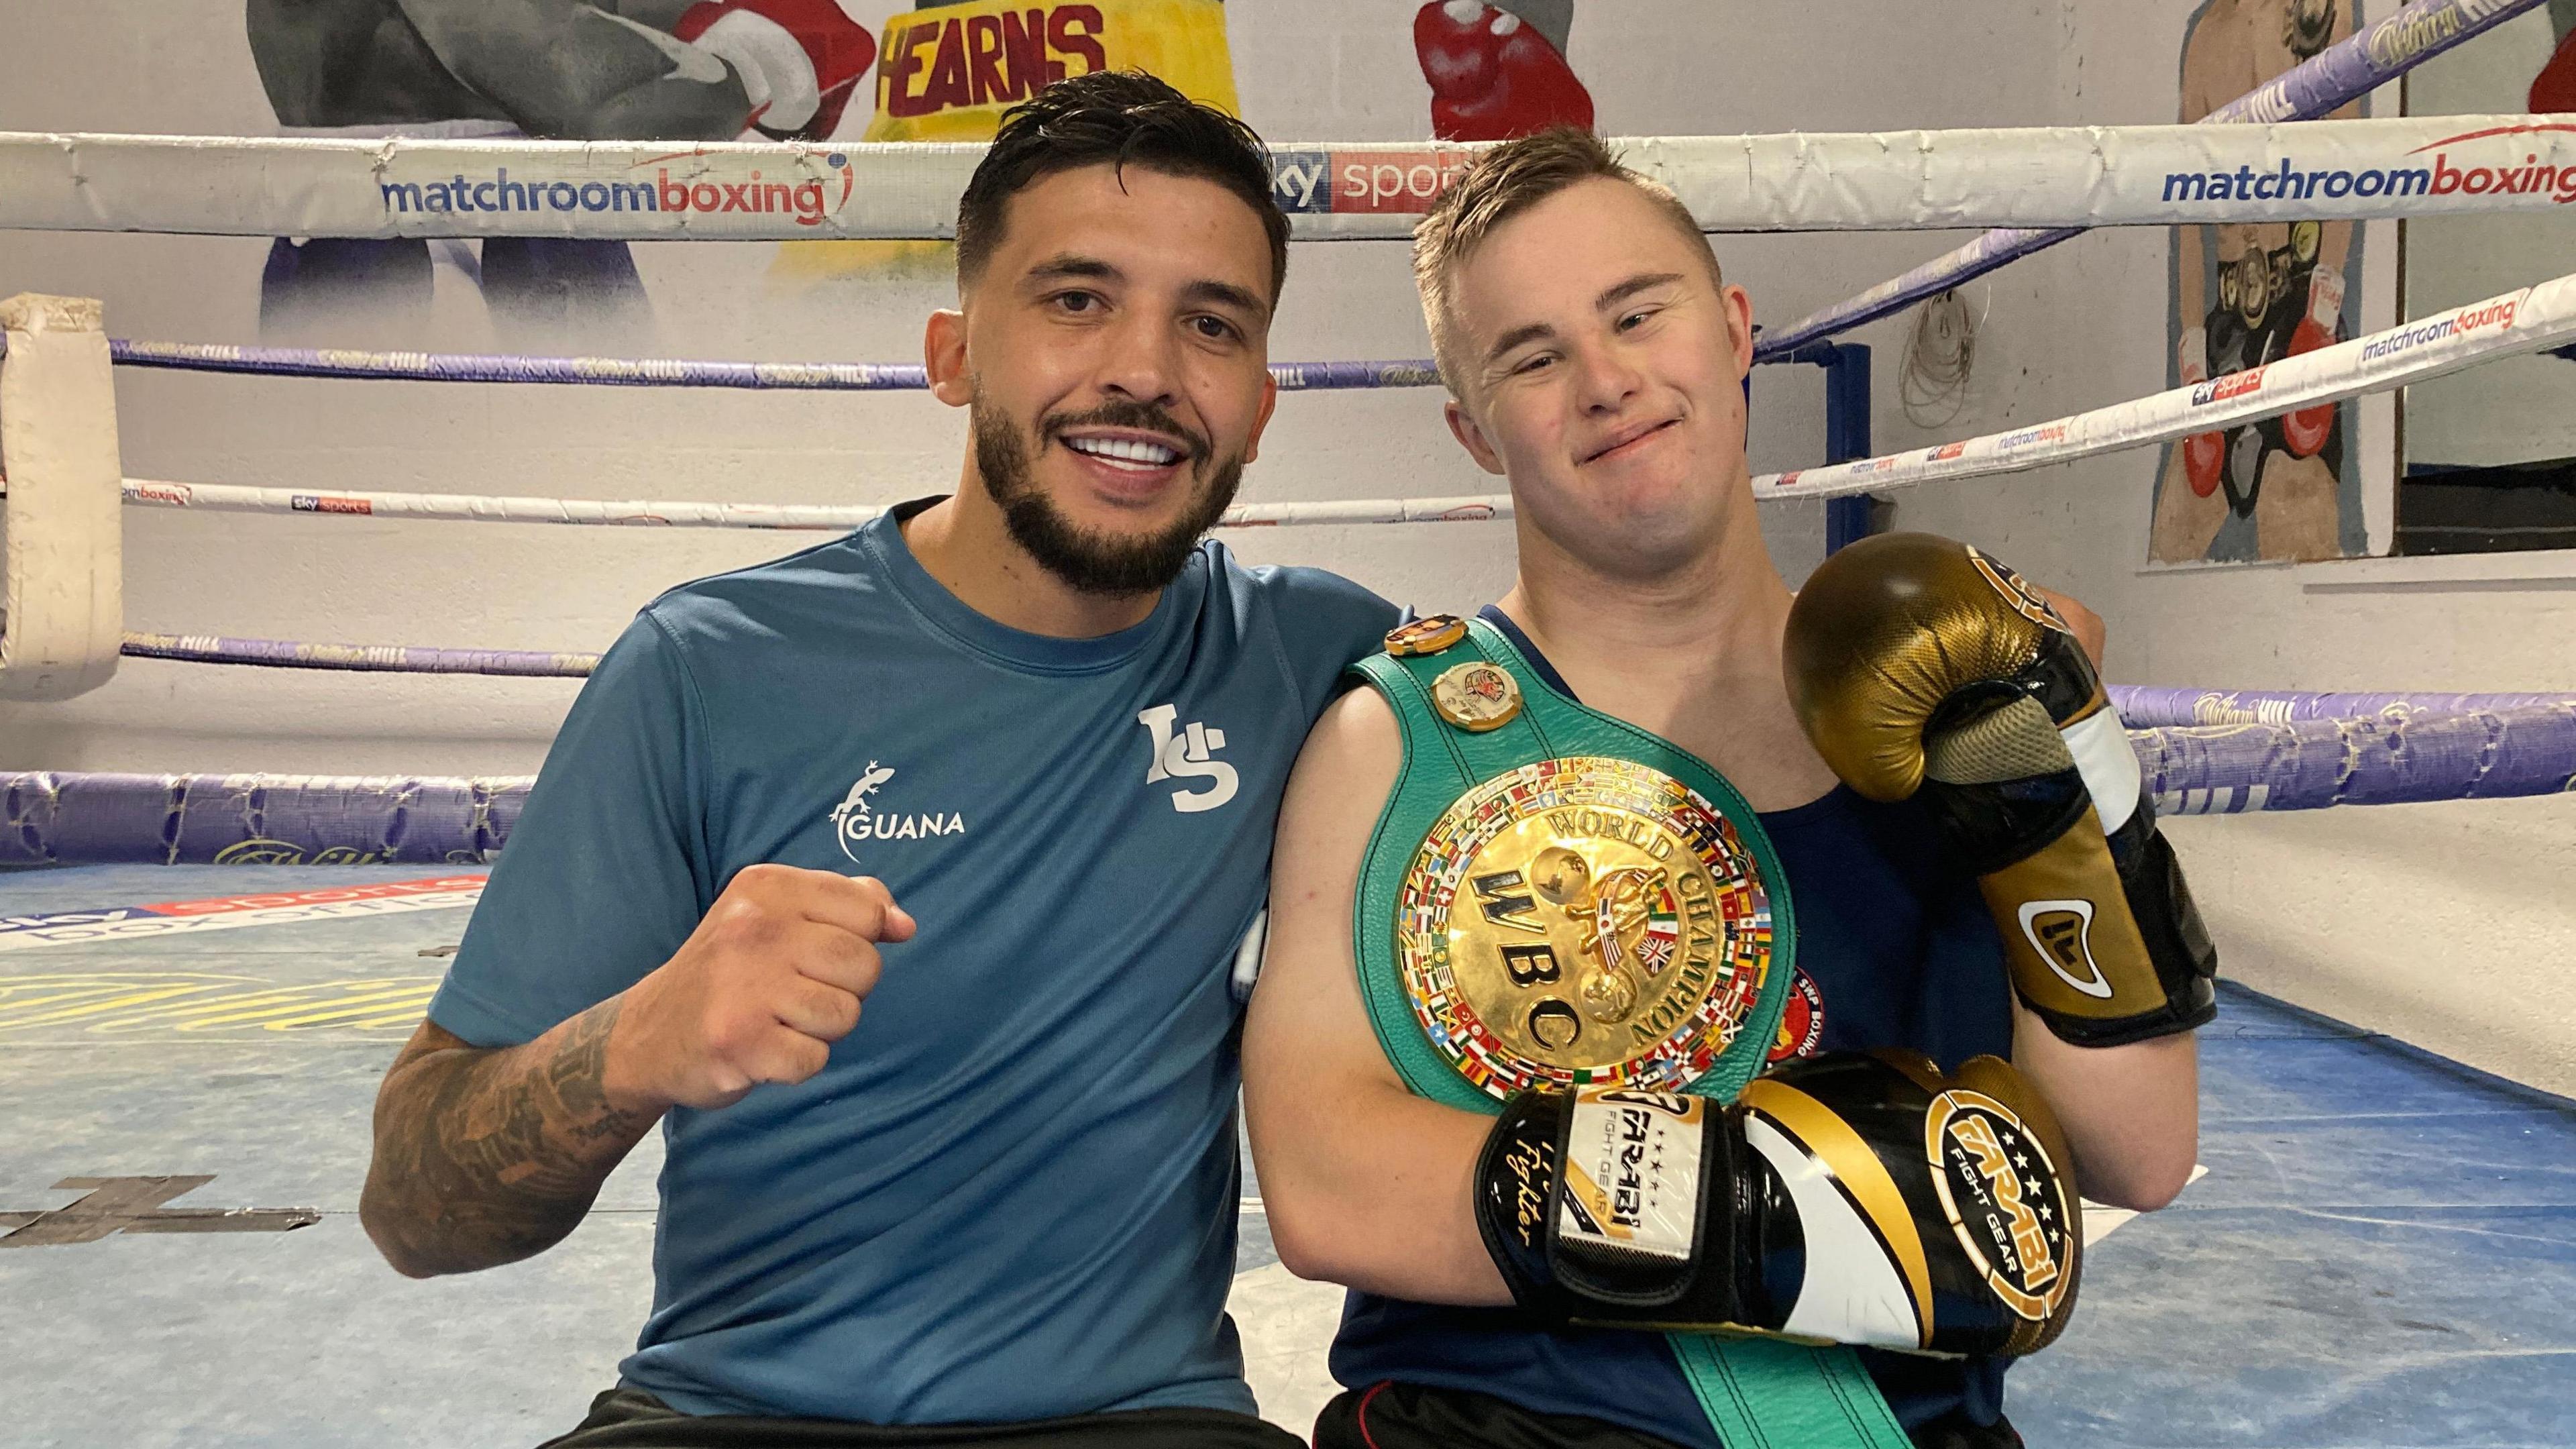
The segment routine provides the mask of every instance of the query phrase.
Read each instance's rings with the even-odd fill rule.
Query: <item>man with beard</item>
[[[1395,610],[1351,583],[1309,569],[1246,569],[1201,536],[1225,510],[1273,409],[1265,336],[1284,276],[1287,231],[1255,136],[1147,76],[1101,72],[1056,85],[1011,115],[960,201],[957,309],[930,319],[925,349],[936,396],[970,411],[972,437],[955,494],[903,504],[841,541],[663,594],[607,655],[567,719],[427,1019],[385,1077],[361,1220],[392,1265],[411,1277],[475,1270],[539,1253],[576,1227],[608,1173],[658,1120],[665,1136],[654,1310],[619,1381],[561,1444],[1292,1445],[1254,1412],[1224,1300],[1233,1274],[1237,1181],[1232,958],[1261,906],[1276,806],[1302,737],[1346,663],[1376,645]]]

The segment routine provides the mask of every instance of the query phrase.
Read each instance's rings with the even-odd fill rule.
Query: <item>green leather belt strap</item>
[[[1445,1104],[1494,1116],[1503,1105],[1457,1072],[1425,1037],[1406,996],[1396,952],[1397,901],[1418,849],[1451,805],[1481,782],[1528,764],[1572,756],[1608,756],[1649,766],[1687,784],[1726,816],[1760,868],[1772,915],[1773,961],[1754,1008],[1716,1063],[1686,1090],[1729,1102],[1764,1064],[1790,992],[1796,935],[1784,873],[1751,808],[1706,762],[1651,733],[1572,701],[1546,685],[1501,631],[1475,619],[1464,640],[1435,654],[1400,657],[1381,653],[1353,666],[1388,701],[1398,719],[1404,749],[1400,772],[1366,851],[1356,897],[1354,938],[1363,997],[1380,1044],[1410,1091]],[[1850,1349],[1806,1347],[1777,1340],[1672,1333],[1667,1338],[1695,1394],[1725,1449],[1909,1449],[1909,1440]],[[1442,721],[1432,702],[1432,682],[1443,672],[1480,657],[1507,670],[1519,685],[1523,704],[1515,718],[1485,733],[1470,733]]]
[[[1853,1350],[1842,1347],[1807,1347],[1783,1341],[1670,1332],[1666,1337],[1706,1416],[1726,1449],[1911,1449],[1911,1441]]]

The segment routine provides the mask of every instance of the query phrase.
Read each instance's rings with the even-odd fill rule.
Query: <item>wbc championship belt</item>
[[[1603,1085],[1685,1092],[1729,1103],[1764,1064],[1792,990],[1795,931],[1784,872],[1752,809],[1714,769],[1678,746],[1548,688],[1505,634],[1483,622],[1436,614],[1389,633],[1386,651],[1353,666],[1390,704],[1400,725],[1404,763],[1366,851],[1356,894],[1354,941],[1362,992],[1376,1036],[1409,1091],[1491,1116],[1517,1091]],[[1849,1350],[1673,1333],[1674,1352],[1724,1444],[1906,1449],[1909,1441]]]
[[[1539,683],[1506,637],[1485,623],[1434,615],[1394,631],[1385,652],[1355,666],[1393,705],[1403,730],[1405,767],[1369,844],[1358,891],[1356,941],[1364,990],[1381,1043],[1416,1094],[1489,1113],[1522,1089],[1620,1085],[1730,1099],[1763,1063],[1790,992],[1793,925],[1782,873],[1766,836],[1738,793],[1703,762],[1649,732],[1584,707]]]

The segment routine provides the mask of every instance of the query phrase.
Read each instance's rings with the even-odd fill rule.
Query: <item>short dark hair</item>
[[[1289,224],[1274,200],[1268,152],[1258,135],[1236,117],[1191,99],[1163,81],[1140,71],[1102,71],[1058,81],[1004,112],[998,132],[961,197],[956,226],[956,262],[961,286],[976,282],[1000,239],[1009,198],[1047,175],[1092,165],[1140,166],[1163,174],[1209,180],[1238,195],[1259,216],[1271,249],[1271,300],[1275,305],[1285,281]]]

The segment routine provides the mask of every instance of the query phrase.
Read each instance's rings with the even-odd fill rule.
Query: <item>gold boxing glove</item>
[[[2214,1016],[2216,957],[2170,846],[2159,832],[2124,730],[2081,647],[2050,605],[2006,567],[1969,546],[1927,534],[1899,533],[1861,539],[1827,559],[1800,590],[1788,620],[1784,654],[1787,691],[1809,739],[1836,774],[1865,798],[1893,802],[1921,794],[1995,915],[2016,993],[2057,1035],[2080,1046],[2117,1045],[2190,1030]]]
[[[2007,1062],[1977,1056],[1948,1077],[1919,1052],[1837,1052],[1793,1061],[1750,1083],[1733,1106],[1682,1094],[1599,1087],[1516,1094],[1491,1131],[1478,1165],[1474,1199],[1483,1240],[1521,1308],[1553,1323],[1739,1332],[1937,1354],[2030,1354],[2054,1340],[2073,1310],[2083,1240],[2067,1149],[2046,1104]]]

